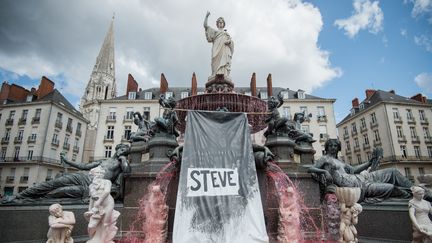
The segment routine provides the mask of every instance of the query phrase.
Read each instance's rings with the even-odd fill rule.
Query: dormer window
[[[189,93],[187,92],[181,92],[181,99],[183,99],[189,96]]]
[[[283,97],[283,99],[288,99],[289,97],[288,91],[282,91],[281,94]]]
[[[267,93],[268,92],[260,92],[260,98],[263,99],[267,99],[268,98]]]
[[[26,99],[26,102],[31,102],[33,98],[33,95],[28,95]]]
[[[128,95],[128,99],[131,100],[135,100],[136,98],[136,92],[129,92]]]
[[[144,97],[145,100],[151,100],[152,98],[152,92],[145,92]]]
[[[303,90],[298,90],[297,94],[297,98],[300,99],[305,99],[305,94]]]
[[[166,92],[165,94],[165,98],[169,98],[173,96],[173,92]]]
[[[364,109],[364,103],[361,103],[359,106],[360,111],[361,110]]]

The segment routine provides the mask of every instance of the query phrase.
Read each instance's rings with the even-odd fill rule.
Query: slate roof
[[[353,114],[349,113],[346,117],[342,119],[343,120],[336,125],[339,126],[339,124],[344,123],[344,122],[352,117],[356,116],[360,111],[365,111],[376,104],[382,102],[401,103],[409,105],[424,105],[424,103],[419,102],[419,101],[390,92],[381,90],[376,90],[372,96],[368,99],[363,100],[360,104],[363,104],[364,108],[360,110],[359,108],[355,108],[355,113]],[[426,103],[432,104],[432,103],[428,102]]]

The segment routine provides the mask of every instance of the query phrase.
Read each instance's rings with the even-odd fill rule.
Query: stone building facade
[[[87,121],[61,94],[58,90],[54,89],[54,82],[43,76],[38,89],[29,90],[14,84],[3,83],[0,93],[0,135],[1,139],[0,148],[0,195],[11,195],[42,181],[51,180],[66,170],[60,163],[59,156],[62,150],[70,160],[82,161],[84,141],[86,136]]]
[[[371,157],[373,148],[377,147],[381,147],[384,153],[380,168],[396,168],[414,182],[419,175],[432,173],[432,138],[430,133],[432,117],[432,106],[421,94],[411,97],[406,97],[396,94],[394,90],[389,91],[375,90],[366,90],[366,98],[361,102],[356,98],[353,100],[351,112],[342,121],[337,124],[338,131],[342,145],[342,151],[343,159],[354,165],[366,161]]]

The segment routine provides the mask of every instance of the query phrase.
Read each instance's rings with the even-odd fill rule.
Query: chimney
[[[267,91],[268,97],[272,96],[272,90],[273,92],[272,88],[273,90],[272,85],[272,77],[270,73],[267,78]]]
[[[36,90],[37,99],[41,99],[42,98],[53,91],[55,83],[46,77],[44,75],[41,80],[37,92]]]
[[[7,81],[4,81],[1,88],[0,95],[0,99],[1,101],[9,99],[8,98],[10,90],[10,86]]]
[[[389,90],[389,93],[394,94],[395,94],[395,90],[391,89],[393,90]]]
[[[359,106],[359,102],[358,98],[354,98],[352,101],[352,108],[358,108]]]
[[[366,89],[365,94],[366,92],[366,99],[369,99],[371,96],[372,98],[372,96],[376,91],[373,89]]]
[[[160,84],[160,93],[163,94],[168,91],[168,82],[165,77],[163,73],[161,73]]]
[[[257,96],[256,81],[256,73],[253,73],[251,79],[250,86],[251,96],[257,97],[255,96]]]
[[[424,96],[420,93],[416,94],[416,95],[411,97],[412,100],[414,100],[418,101],[422,103],[426,103],[426,97]]]
[[[127,85],[126,95],[129,95],[129,92],[137,92],[138,90],[138,84],[134,78],[131,74],[128,74],[128,78]]]
[[[192,96],[197,95],[197,81],[195,72],[193,72],[191,83],[191,94]]]

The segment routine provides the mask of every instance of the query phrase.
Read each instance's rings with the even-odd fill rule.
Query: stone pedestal
[[[139,142],[133,147],[137,150],[131,154],[131,158],[132,170],[135,173],[151,173],[155,174],[160,171],[163,166],[170,162],[168,154],[176,148],[178,144],[174,135],[167,134],[163,133],[156,133],[156,135],[150,139],[147,145],[147,150],[144,145]],[[140,152],[143,153],[147,151],[149,152],[149,159],[146,161],[142,161],[142,154],[140,154],[139,149],[145,149]]]
[[[206,84],[206,93],[228,93],[233,92],[234,87],[234,83],[232,82],[230,77],[226,77],[222,74],[218,74],[218,75],[211,76],[208,78],[208,82]]]
[[[285,171],[297,171],[300,162],[296,162],[294,158],[295,157],[294,153],[294,149],[296,145],[294,141],[288,137],[285,136],[269,135],[265,144],[265,146],[269,148],[273,154],[277,155],[276,156],[275,160],[281,169]]]
[[[147,152],[148,152],[148,143],[147,143],[143,141],[139,141],[137,142],[132,142],[130,150],[130,156],[129,154],[130,162],[131,164],[140,163],[142,160],[142,155]]]

